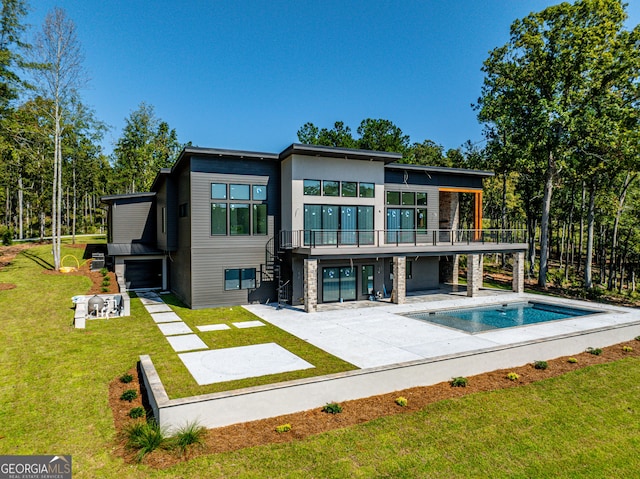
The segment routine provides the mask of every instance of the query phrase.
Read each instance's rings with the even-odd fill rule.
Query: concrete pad
[[[164,302],[158,295],[154,294],[146,294],[144,295],[138,295],[139,298],[143,305],[151,305],[164,304]]]
[[[165,336],[185,334],[194,332],[183,322],[172,322],[170,323],[158,324],[158,326],[161,331]]]
[[[207,325],[197,326],[197,329],[202,332],[217,331],[223,330],[227,330],[231,329],[228,325],[224,324],[213,324],[211,325]]]
[[[168,305],[164,304],[155,304],[151,305],[144,305],[145,309],[150,313],[171,312],[172,310]]]
[[[252,321],[234,322],[231,324],[236,327],[241,329],[248,328],[266,326],[263,322],[256,320]]]
[[[166,338],[171,345],[173,349],[177,352],[189,351],[201,349],[208,349],[208,346],[195,334],[189,334],[185,335],[175,336],[170,336]]]
[[[151,314],[152,319],[157,323],[179,322],[183,320],[174,312],[164,312],[162,313],[157,313]]]
[[[291,371],[313,368],[314,366],[288,351],[275,343],[268,343],[255,345],[198,352],[184,353],[178,355],[199,385],[203,385],[227,381]]]

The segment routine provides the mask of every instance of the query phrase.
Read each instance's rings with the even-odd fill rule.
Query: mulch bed
[[[579,361],[574,364],[568,362],[568,357],[547,360],[548,368],[544,370],[534,368],[533,364],[491,372],[469,377],[467,387],[453,387],[447,382],[425,387],[418,387],[381,395],[341,403],[344,412],[337,414],[323,413],[320,408],[272,418],[208,430],[204,446],[191,449],[186,455],[180,456],[175,452],[160,450],[147,455],[142,462],[154,468],[164,468],[200,455],[225,452],[266,444],[296,441],[312,435],[369,421],[380,417],[417,411],[434,402],[480,392],[517,387],[560,375],[587,366],[606,363],[629,357],[640,357],[640,341],[630,341],[602,349],[602,354],[598,356],[586,352],[573,356]],[[135,389],[140,393],[140,384],[137,368],[132,368],[128,373],[134,375],[134,382],[125,385],[116,378],[109,384],[109,403],[113,412],[115,428],[118,432],[114,452],[130,464],[136,461],[134,451],[126,450],[123,429],[134,421],[127,416],[131,408],[141,404],[140,399],[130,403],[118,399],[125,389]],[[286,433],[276,433],[275,427],[283,424],[291,424],[292,430]],[[406,407],[398,406],[394,400],[401,396],[409,400]],[[516,381],[511,381],[505,376],[514,371],[520,378]],[[624,346],[634,348],[631,352],[622,351]]]

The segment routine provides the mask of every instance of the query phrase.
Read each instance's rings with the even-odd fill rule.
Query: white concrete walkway
[[[540,340],[564,334],[591,330],[640,320],[640,310],[562,299],[538,295],[497,292],[486,296],[471,298],[450,296],[443,301],[441,294],[434,302],[427,295],[422,303],[417,298],[410,304],[381,306],[376,303],[373,307],[310,313],[305,313],[293,308],[278,310],[270,305],[249,305],[244,307],[263,319],[300,338],[360,368],[369,368],[480,350],[497,346],[503,346],[533,340]],[[567,305],[582,309],[593,309],[604,313],[564,320],[471,334],[403,316],[404,313],[486,305],[533,300]]]

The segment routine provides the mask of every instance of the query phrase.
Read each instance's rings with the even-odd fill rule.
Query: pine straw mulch
[[[155,468],[165,468],[200,455],[226,452],[265,444],[291,442],[313,435],[366,422],[380,417],[417,411],[434,402],[480,392],[517,387],[589,366],[611,362],[628,357],[640,357],[640,341],[631,341],[602,348],[602,354],[598,356],[585,352],[573,356],[579,361],[574,364],[568,362],[568,357],[547,360],[548,366],[546,370],[535,369],[533,364],[490,372],[468,377],[468,387],[452,387],[448,382],[422,387],[418,387],[341,403],[344,412],[337,414],[323,413],[320,408],[287,415],[208,430],[203,447],[191,448],[183,457],[172,451],[157,450],[144,457],[143,463]],[[127,449],[124,428],[135,421],[127,416],[131,408],[143,404],[141,398],[146,393],[140,389],[140,382],[137,369],[133,367],[128,373],[134,376],[133,382],[124,385],[117,377],[109,385],[109,403],[112,410],[117,436],[114,453],[129,463],[136,463],[135,452]],[[131,403],[118,399],[126,389],[136,389],[139,397]],[[292,430],[286,433],[276,433],[275,427],[284,424],[291,424]],[[409,400],[406,407],[398,406],[394,400],[401,396]],[[513,371],[520,376],[517,381],[508,380],[506,375]],[[622,351],[625,346],[633,348],[631,352]]]

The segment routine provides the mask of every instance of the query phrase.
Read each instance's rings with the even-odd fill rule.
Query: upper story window
[[[346,181],[341,183],[341,196],[346,197],[356,197],[357,195],[358,186],[357,182],[346,182]]]
[[[359,196],[365,198],[374,198],[375,186],[373,183],[359,183]]]
[[[323,183],[323,195],[326,196],[339,196],[340,186],[340,182],[338,181],[334,181],[324,180]]]
[[[211,186],[211,199],[219,199],[226,200],[227,198],[227,184],[216,183],[212,183]]]
[[[321,180],[304,180],[304,195],[316,196],[320,196],[321,192]]]
[[[250,185],[246,184],[229,184],[229,198],[232,200],[250,200]]]
[[[211,235],[230,235],[234,236],[249,235],[264,235],[268,234],[267,198],[267,185],[262,185],[212,183],[211,188],[211,217],[210,231]]]

